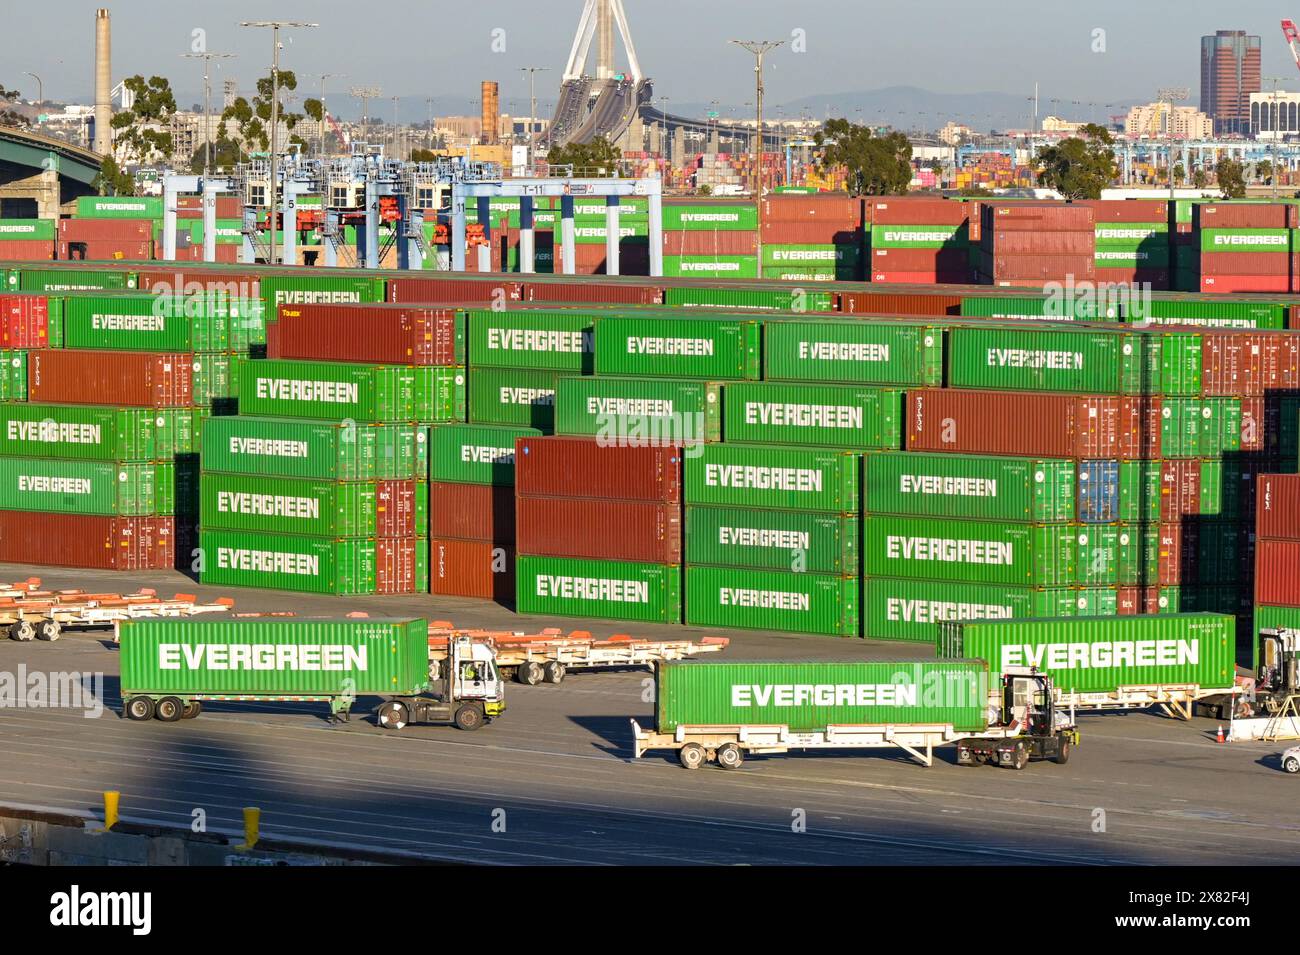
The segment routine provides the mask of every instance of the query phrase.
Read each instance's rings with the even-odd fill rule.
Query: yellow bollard
[[[104,805],[104,818],[105,822],[103,831],[110,831],[117,824],[119,817],[119,810],[120,791],[104,791],[103,795]]]
[[[253,849],[259,842],[260,808],[254,807],[245,807],[243,811],[245,835],[245,842],[238,848],[245,849]]]

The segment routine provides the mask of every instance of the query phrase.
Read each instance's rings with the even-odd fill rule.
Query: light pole
[[[432,106],[434,101],[431,97],[425,99],[426,107],[427,132],[428,140],[428,149],[433,150],[433,135],[432,112]]]
[[[393,129],[392,152],[393,158],[397,158],[399,149],[398,116],[398,108],[400,96],[392,96],[391,99],[393,106],[393,114],[394,118]]]
[[[350,91],[351,96],[358,98],[362,101],[362,134],[366,137],[369,123],[368,106],[370,100],[379,98],[382,94],[382,87],[353,87]]]
[[[765,89],[763,74],[763,67],[766,54],[784,45],[784,40],[745,41],[732,39],[732,43],[744,49],[755,57],[756,96],[755,100],[756,112],[755,165],[755,187],[754,194],[758,229],[757,234],[757,252],[759,275],[762,275],[763,243],[762,192],[763,186],[763,100]]]
[[[531,170],[533,162],[533,152],[534,138],[536,134],[536,112],[537,106],[535,90],[535,74],[539,72],[548,72],[548,68],[530,66],[520,68],[520,72],[529,74],[530,94],[530,111],[527,141],[527,161]]]
[[[32,77],[38,83],[38,97],[37,104],[38,108],[44,103],[43,91],[43,84],[41,79],[37,74],[30,72],[25,72],[24,74]]]
[[[319,155],[321,159],[325,156],[326,125],[327,110],[326,103],[326,81],[330,78],[345,78],[345,74],[324,73],[320,75],[320,89],[321,117],[319,133]]]
[[[280,50],[279,32],[281,28],[317,28],[317,23],[301,21],[274,20],[276,21],[241,21],[240,27],[270,28],[273,34],[272,89],[270,127],[270,183],[271,217],[269,264],[275,264],[277,245],[279,200],[278,153],[277,130],[279,118],[278,89],[279,56]]]
[[[215,59],[235,58],[235,54],[223,53],[203,52],[201,53],[184,53],[179,55],[183,58],[204,59],[204,162],[203,171],[205,176],[209,175],[211,166],[211,140],[210,77],[210,60]]]
[[[1272,98],[1272,108],[1270,114],[1270,124],[1273,128],[1272,147],[1272,170],[1271,174],[1272,192],[1272,197],[1275,201],[1277,197],[1278,167],[1279,158],[1278,151],[1278,144],[1281,137],[1282,124],[1279,118],[1278,97],[1278,84],[1284,80],[1280,77],[1273,76],[1265,78],[1271,81],[1273,85]]]
[[[1157,93],[1157,101],[1168,106],[1168,116],[1166,129],[1168,144],[1168,159],[1169,197],[1172,203],[1175,199],[1174,154],[1174,113],[1175,103],[1186,98],[1190,95],[1190,89],[1185,87],[1177,88],[1160,88]]]

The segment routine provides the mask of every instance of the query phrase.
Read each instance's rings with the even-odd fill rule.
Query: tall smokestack
[[[112,152],[111,117],[111,27],[110,14],[108,8],[101,8],[96,11],[95,30],[95,103],[94,114],[95,132],[93,148],[96,153],[107,155]]]
[[[499,110],[499,90],[498,83],[493,81],[483,81],[481,85],[482,110],[481,119],[481,142],[486,145],[492,145],[497,143],[500,123]]]

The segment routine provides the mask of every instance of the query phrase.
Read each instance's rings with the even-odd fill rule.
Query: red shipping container
[[[1235,293],[1252,292],[1285,293],[1290,292],[1291,282],[1289,274],[1284,273],[1276,276],[1266,275],[1247,275],[1241,276],[1219,275],[1202,275],[1200,285],[1202,293]]]
[[[243,218],[243,204],[241,198],[234,196],[217,196],[215,202],[215,213],[217,219],[228,219]],[[178,214],[183,211],[188,212],[199,212],[201,218],[202,204],[202,197],[198,195],[182,195],[177,197],[177,206]]]
[[[137,243],[153,240],[153,220],[143,219],[90,218],[86,219],[65,218],[58,221],[58,240],[63,242],[108,241],[118,243]]]
[[[981,272],[996,281],[1015,281],[1026,280],[1038,282],[1053,281],[1064,281],[1072,276],[1075,281],[1094,280],[1096,271],[1094,254],[1090,252],[1084,255],[1055,254],[1034,254],[1016,253],[1008,254],[983,252],[981,256]]]
[[[1200,271],[1202,275],[1215,275],[1238,276],[1244,275],[1277,276],[1287,276],[1291,273],[1292,257],[1289,252],[1238,252],[1216,251],[1203,253],[1200,258]]]
[[[431,592],[436,595],[469,597],[492,600],[512,606],[515,601],[515,552],[513,546],[482,541],[430,538],[429,576]]]
[[[904,248],[873,249],[870,259],[870,267],[873,272],[922,272],[929,271],[946,274],[966,274],[970,271],[968,250],[964,249]]]
[[[971,271],[956,272],[922,271],[883,271],[873,270],[869,280],[874,283],[887,284],[939,285],[966,284],[972,280]]]
[[[1092,208],[1096,223],[1159,223],[1168,221],[1168,203],[1160,200],[1130,199],[1121,200],[1072,200],[1071,205],[1084,206]]]
[[[215,257],[213,261],[216,264],[233,264],[238,262],[240,246],[232,244],[218,244],[215,248]],[[175,261],[182,262],[205,262],[202,243],[183,249],[177,248]],[[161,246],[155,251],[161,256]]]
[[[626,281],[590,282],[540,281],[532,280],[523,284],[522,298],[527,301],[550,302],[587,302],[591,303],[657,305],[663,302],[662,288],[659,284],[631,279]],[[628,249],[620,249],[620,267],[637,258],[635,254],[629,255]],[[605,245],[574,247],[579,250],[585,247],[599,250],[600,264],[604,263]],[[557,247],[557,262],[560,257]],[[644,254],[648,262],[648,251]]]
[[[272,359],[277,359],[283,357],[280,352],[280,334],[278,321],[270,321],[266,326],[266,357]]]
[[[865,221],[873,225],[961,225],[968,222],[971,212],[971,204],[950,199],[923,197],[890,196],[866,199]]]
[[[763,243],[768,244],[789,244],[793,245],[814,244],[842,244],[861,245],[863,238],[862,230],[854,226],[812,220],[795,222],[785,221],[765,221],[762,225]],[[736,236],[755,235],[751,232],[733,231],[728,234]],[[724,229],[717,234],[726,234]]]
[[[1262,605],[1300,607],[1300,540],[1282,540],[1259,538],[1256,546],[1254,595],[1256,603]]]
[[[1010,254],[1094,256],[1095,252],[1095,237],[1093,231],[1031,231],[1005,231],[998,229],[991,234],[985,233],[985,240],[992,243],[992,249],[996,255]]]
[[[907,391],[907,450],[1059,457],[1104,458],[1140,458],[1143,443],[1142,410],[1151,399],[1028,392],[1007,392],[926,388]]]
[[[1157,543],[1157,579],[1144,581],[1148,585],[1170,586],[1193,582],[1195,578],[1195,563],[1198,555],[1199,539],[1198,527],[1195,523],[1159,524]]]
[[[772,195],[764,198],[760,204],[760,221],[787,221],[794,222],[811,220],[834,223],[841,228],[860,228],[864,221],[863,199],[842,194],[818,194],[814,195]],[[697,204],[698,200],[688,200],[687,204]]]
[[[1095,233],[1095,217],[1092,209],[1085,206],[1072,206],[1060,204],[1046,204],[1022,202],[1010,203],[984,202],[981,206],[981,239],[986,241],[992,232],[1025,231],[1084,231]]]
[[[20,261],[24,262],[53,260],[55,256],[56,244],[53,240],[7,240],[0,243],[0,260],[7,261]]]
[[[76,242],[59,241],[57,245],[57,258],[63,261],[112,261],[116,260],[137,261],[145,261],[153,259],[153,245],[151,241],[141,242],[132,242],[106,240]]]
[[[128,571],[173,569],[174,562],[174,519],[170,517],[123,517],[14,511],[0,511],[0,561],[55,566]]]
[[[1288,203],[1199,203],[1192,206],[1193,228],[1197,230],[1214,228],[1221,229],[1289,228],[1300,228],[1296,205]]]
[[[1259,539],[1275,539],[1300,540],[1300,474],[1262,474],[1257,478],[1256,532]]]
[[[543,497],[521,496],[517,498],[517,546],[520,553],[529,555],[620,560],[664,564],[679,564],[681,560],[681,509],[679,505],[645,501],[613,501],[583,497]]]
[[[48,348],[48,296],[41,294],[0,294],[0,348],[12,349]]]
[[[676,447],[620,445],[607,444],[595,437],[546,436],[516,439],[515,489],[519,496],[567,497],[631,501],[648,501],[677,504],[681,501],[682,462],[681,451]]]
[[[1300,389],[1300,335],[1287,332],[1266,332],[1207,330],[1202,336],[1202,391],[1205,396],[1262,396],[1271,391]]]
[[[1171,279],[1169,271],[1161,269],[1129,268],[1115,268],[1098,266],[1096,270],[1096,282],[1101,283],[1143,284],[1150,286],[1153,291],[1168,291],[1171,287]]]
[[[375,539],[376,563],[376,593],[382,595],[416,594],[416,575],[417,554],[421,557],[427,556],[422,553],[427,545],[425,538],[399,537]]]
[[[749,231],[723,230],[704,231],[663,231],[663,255],[668,256],[697,255],[754,255],[757,251],[757,233]],[[765,235],[765,241],[785,243],[786,239],[770,239]],[[814,239],[808,241],[813,243],[830,240]],[[796,240],[787,240],[792,243]]]
[[[260,295],[259,274],[251,272],[214,271],[186,266],[160,267],[145,269],[137,271],[137,287],[141,290],[156,291],[173,294],[178,290],[185,294],[207,291],[222,291],[233,297],[256,298]]]
[[[937,290],[933,293],[925,292],[908,293],[878,290],[839,292],[837,299],[837,311],[848,314],[889,315],[934,317],[960,315],[962,296],[945,290]]]
[[[441,304],[446,303],[491,304],[495,301],[517,301],[522,299],[523,286],[522,282],[500,278],[470,279],[450,275],[444,278],[413,278],[401,277],[388,280],[388,300],[393,303],[408,304]]]
[[[513,487],[445,482],[430,482],[428,487],[429,499],[429,535],[435,537],[511,543],[515,540],[515,496]]]
[[[377,516],[375,537],[392,538],[413,537],[425,529],[416,527],[416,501],[417,485],[414,480],[383,480],[376,483],[376,496]]]
[[[1176,522],[1185,516],[1199,515],[1201,511],[1201,469],[1199,459],[1166,459],[1161,465],[1160,502],[1160,521]]]
[[[281,305],[278,309],[278,357],[317,360],[429,366],[456,365],[456,310],[445,308],[360,304],[354,305],[312,304],[308,305]]]
[[[138,407],[190,407],[193,403],[193,374],[192,357],[188,354],[89,350],[46,349],[33,351],[28,356],[29,401],[80,404],[105,404]]]

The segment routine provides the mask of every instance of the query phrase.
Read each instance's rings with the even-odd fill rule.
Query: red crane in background
[[[1288,45],[1296,62],[1298,68],[1300,68],[1300,30],[1292,19],[1283,19],[1281,22],[1281,28]]]

